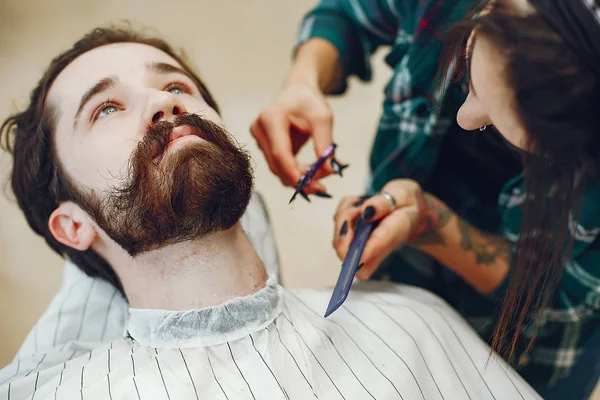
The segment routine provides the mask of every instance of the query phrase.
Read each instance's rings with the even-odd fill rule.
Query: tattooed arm
[[[355,276],[359,279],[369,279],[382,262],[400,245],[408,242],[422,251],[430,255],[462,277],[480,292],[491,292],[502,283],[509,269],[510,257],[510,243],[500,236],[485,234],[462,220],[444,204],[432,195],[423,192],[417,182],[405,179],[389,181],[382,190],[394,198],[394,208],[388,197],[381,195],[369,197],[345,197],[340,203],[334,217],[335,225],[333,245],[340,260],[344,259],[354,235],[354,224],[360,216],[369,221],[379,221],[368,239],[360,260],[362,266]]]
[[[507,275],[509,269],[511,253],[511,243],[501,236],[482,232],[459,217],[433,195],[417,193],[419,212],[414,211],[410,217],[415,233],[411,242],[417,247],[451,269],[478,290],[485,293],[491,292],[501,284]]]

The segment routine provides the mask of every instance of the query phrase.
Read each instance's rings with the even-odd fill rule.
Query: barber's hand
[[[388,182],[381,192],[387,192],[394,198],[396,205],[394,210],[390,201],[380,194],[369,198],[361,197],[347,197],[342,199],[334,216],[335,226],[333,245],[340,260],[344,260],[355,233],[355,224],[361,216],[368,221],[380,221],[379,225],[373,230],[365,246],[360,262],[363,265],[356,274],[357,279],[369,279],[382,262],[386,258],[402,243],[415,243],[423,233],[434,231],[440,224],[440,217],[445,219],[448,214],[447,207],[431,195],[422,192],[420,185],[415,181],[403,179]]]
[[[310,137],[313,141],[316,161],[333,142],[332,135],[332,111],[323,94],[318,87],[301,83],[295,83],[287,86],[273,102],[263,110],[250,128],[252,134],[265,156],[271,171],[278,176],[284,185],[294,187],[309,165],[299,164],[295,156]],[[317,192],[326,192],[325,187],[317,180],[334,172],[331,165],[326,161],[316,175],[311,184],[306,187],[305,192],[309,194]]]

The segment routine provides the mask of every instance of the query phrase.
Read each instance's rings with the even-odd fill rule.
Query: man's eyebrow
[[[74,120],[74,129],[77,124],[81,113],[88,102],[95,96],[109,89],[117,84],[118,78],[114,76],[110,76],[112,77],[107,77],[100,80],[83,95],[80,101],[79,106],[75,115]]]
[[[146,65],[149,70],[156,73],[161,74],[168,74],[177,73],[182,74],[186,76],[195,82],[194,77],[189,72],[182,68],[163,62],[154,62]]]

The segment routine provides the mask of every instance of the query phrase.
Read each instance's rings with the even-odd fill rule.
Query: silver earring
[[[484,125],[480,127],[479,130],[481,131],[485,131],[487,127],[487,125]]]

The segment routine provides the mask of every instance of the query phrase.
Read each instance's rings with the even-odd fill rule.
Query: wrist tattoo
[[[489,265],[494,263],[499,259],[509,262],[511,255],[511,246],[509,242],[501,236],[483,233],[470,226],[467,222],[459,218],[458,225],[461,236],[461,245],[464,250],[469,251],[473,251],[475,255],[477,265]]]
[[[452,215],[449,209],[434,197],[419,190],[415,195],[417,206],[419,211],[408,214],[411,221],[411,230],[413,233],[409,241],[416,245],[445,245],[445,241],[439,232],[439,229],[443,228],[449,221]]]

